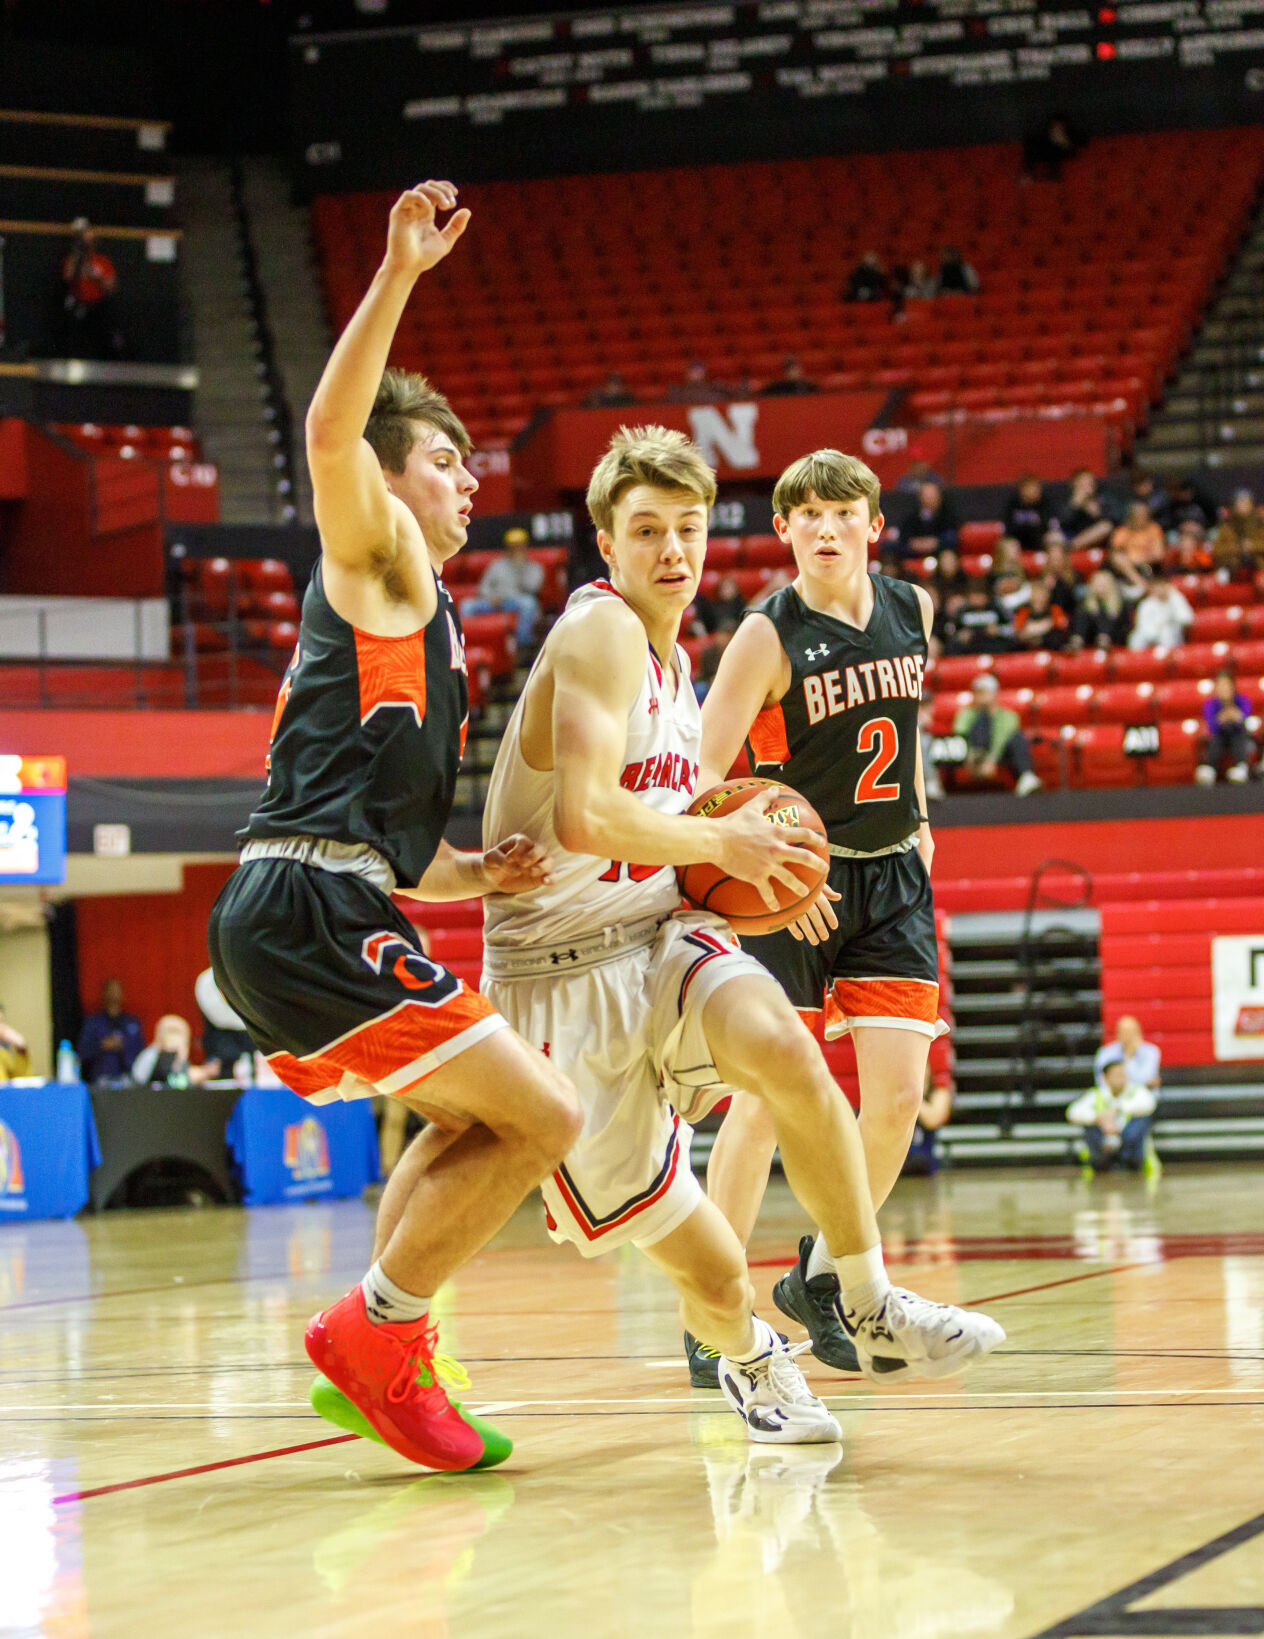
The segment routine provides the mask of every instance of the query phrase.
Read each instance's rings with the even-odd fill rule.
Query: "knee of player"
[[[881,1118],[884,1112],[886,1121],[902,1130],[910,1127],[915,1121],[923,1102],[923,1083],[921,1079],[910,1077],[900,1077],[893,1081],[871,1104]]]
[[[753,1305],[753,1293],[747,1272],[743,1266],[726,1271],[713,1271],[695,1278],[695,1297],[710,1313],[730,1323],[749,1313]]]
[[[563,1159],[579,1138],[583,1128],[583,1116],[576,1091],[570,1079],[553,1065],[547,1064],[538,1100],[538,1121],[536,1127],[538,1143],[550,1153],[550,1167]]]

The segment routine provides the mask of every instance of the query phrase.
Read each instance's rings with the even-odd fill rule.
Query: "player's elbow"
[[[345,452],[349,442],[354,442],[358,434],[349,435],[345,422],[322,406],[318,397],[310,406],[305,419],[305,445],[310,462],[317,462],[330,456]]]
[[[596,837],[595,818],[583,792],[566,792],[559,783],[554,805],[553,818],[554,829],[562,848],[573,853],[600,853],[601,849]]]

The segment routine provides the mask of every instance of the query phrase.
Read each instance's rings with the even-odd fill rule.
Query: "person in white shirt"
[[[1149,1138],[1157,1102],[1152,1090],[1130,1081],[1120,1048],[1113,1047],[1114,1056],[1103,1066],[1104,1086],[1094,1086],[1071,1104],[1067,1111],[1067,1121],[1081,1128],[1085,1155],[1094,1172],[1109,1171],[1117,1162],[1135,1172],[1149,1171]]]
[[[1147,591],[1138,604],[1133,628],[1128,640],[1129,649],[1138,650],[1158,648],[1169,649],[1180,645],[1194,619],[1193,610],[1182,592],[1164,574],[1156,572]]]
[[[504,554],[492,560],[481,578],[477,596],[462,602],[462,615],[510,611],[517,615],[516,640],[520,649],[531,642],[539,615],[539,593],[543,580],[543,566],[529,557],[527,530],[513,526],[503,537]]]
[[[1096,1053],[1094,1065],[1095,1080],[1100,1089],[1106,1085],[1103,1075],[1104,1066],[1118,1054],[1123,1058],[1129,1083],[1145,1087],[1157,1094],[1160,1082],[1161,1050],[1154,1044],[1144,1040],[1141,1025],[1135,1016],[1125,1015],[1118,1019],[1115,1042],[1104,1044]]]

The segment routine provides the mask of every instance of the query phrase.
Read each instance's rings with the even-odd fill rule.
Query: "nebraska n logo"
[[[446,975],[446,971],[431,961],[409,941],[397,933],[383,931],[368,935],[362,943],[361,958],[374,972],[381,975],[388,951],[395,947],[401,947],[403,953],[396,958],[390,970],[398,982],[407,989],[415,991],[427,989]]]

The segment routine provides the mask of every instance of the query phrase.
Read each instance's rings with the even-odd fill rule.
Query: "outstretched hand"
[[[550,857],[544,847],[522,834],[514,834],[483,854],[483,868],[491,887],[491,891],[509,894],[526,892],[553,882]]]
[[[428,181],[417,185],[400,196],[390,212],[386,258],[387,264],[407,272],[414,277],[434,266],[448,254],[466,229],[472,213],[467,209],[456,210],[457,189],[448,181]],[[439,211],[453,211],[444,227],[439,228],[436,218]]]

